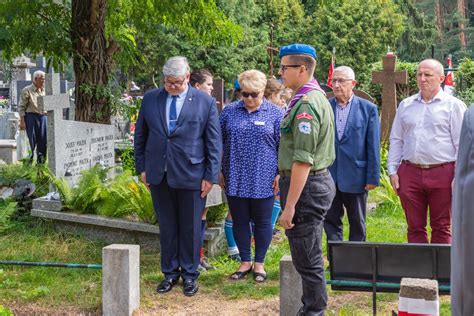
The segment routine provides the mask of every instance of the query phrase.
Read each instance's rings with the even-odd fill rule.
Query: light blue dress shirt
[[[336,106],[336,113],[335,117],[336,125],[336,129],[339,141],[340,140],[341,140],[344,133],[351,108],[353,98],[353,94],[346,104],[341,104],[336,100],[337,105]]]
[[[185,90],[185,91],[178,95],[178,97],[176,101],[176,109],[177,119],[178,119],[184,103],[186,95],[188,91],[188,85]],[[172,101],[172,97],[169,93],[167,96],[166,103],[166,121],[168,127],[169,125],[169,120],[170,106]]]

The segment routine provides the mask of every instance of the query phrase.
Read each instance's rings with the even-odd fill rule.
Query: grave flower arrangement
[[[9,99],[5,98],[4,96],[0,96],[0,108],[8,108],[9,103]]]

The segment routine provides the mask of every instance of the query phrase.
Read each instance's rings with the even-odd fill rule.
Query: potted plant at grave
[[[7,110],[8,110],[9,103],[9,99],[5,98],[7,97],[1,96],[0,97],[0,111],[5,112]]]

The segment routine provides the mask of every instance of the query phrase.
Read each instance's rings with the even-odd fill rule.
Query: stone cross
[[[392,54],[388,54],[383,57],[383,71],[376,71],[372,72],[372,83],[381,83],[383,86],[382,95],[381,126],[381,141],[388,141],[393,120],[394,119],[397,107],[396,84],[407,84],[408,75],[406,70],[402,71],[395,71],[396,60],[396,56]]]
[[[214,79],[213,83],[213,87],[214,87],[212,95],[216,98],[216,103],[219,113],[222,111],[224,104],[224,80],[219,78],[218,79]]]

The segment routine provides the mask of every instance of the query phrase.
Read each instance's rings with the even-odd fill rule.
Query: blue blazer
[[[166,168],[168,185],[173,188],[179,189],[200,190],[202,179],[207,180],[213,183],[217,183],[219,174],[222,151],[222,142],[218,114],[215,99],[203,92],[189,86],[183,106],[178,118],[176,128],[172,134],[168,134],[168,127],[166,121],[166,99],[168,94],[164,88],[155,89],[146,93],[144,96],[136,125],[134,145],[134,152],[136,164],[136,169],[138,173],[145,171],[148,183],[157,185],[162,181]]]
[[[380,125],[377,107],[372,103],[354,95],[351,106],[345,129],[341,140],[338,139],[338,135],[335,129],[335,146],[336,158],[330,169],[331,174],[338,188],[341,192],[352,193],[365,193],[365,184],[379,185],[380,175]],[[329,101],[333,109],[335,119],[336,117],[336,99],[332,97]]]

